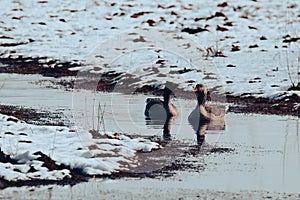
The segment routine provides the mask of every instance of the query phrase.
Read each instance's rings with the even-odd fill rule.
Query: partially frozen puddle
[[[208,132],[206,141],[208,145],[234,149],[234,153],[212,153],[208,155],[187,155],[185,159],[189,161],[201,163],[202,169],[196,172],[187,170],[178,172],[173,176],[168,178],[144,179],[122,179],[113,181],[93,180],[87,183],[80,183],[74,187],[44,186],[38,188],[8,188],[0,192],[0,196],[5,194],[15,198],[20,197],[30,190],[33,198],[45,198],[51,189],[52,198],[58,197],[63,194],[68,196],[83,195],[92,196],[100,192],[122,191],[134,194],[143,190],[159,189],[166,190],[186,189],[190,191],[205,190],[213,190],[229,192],[238,192],[243,190],[252,191],[272,191],[292,193],[299,193],[300,177],[300,148],[299,129],[300,123],[299,118],[288,116],[255,115],[227,113],[226,118],[226,130],[217,132]],[[97,107],[100,103],[103,109],[105,108],[104,116],[105,128],[107,130],[142,136],[162,136],[162,126],[152,125],[147,125],[143,114],[147,95],[125,95],[113,93],[95,93],[88,91],[78,91],[70,92],[45,88],[26,83],[35,76],[21,76],[27,80],[21,81],[19,75],[9,75],[1,91],[1,103],[23,105],[27,106],[55,108],[57,106],[62,106],[67,109],[73,109],[76,123],[90,129],[97,126]],[[174,140],[184,142],[188,148],[195,144],[195,135],[193,130],[187,122],[187,116],[195,106],[196,101],[178,99],[173,101],[181,113],[173,125],[171,131]],[[47,194],[40,191],[48,191]]]

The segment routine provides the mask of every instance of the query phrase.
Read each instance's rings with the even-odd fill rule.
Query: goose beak
[[[199,91],[199,88],[196,86],[193,90],[195,93]]]

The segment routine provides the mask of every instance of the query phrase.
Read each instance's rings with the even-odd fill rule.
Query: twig
[[[101,111],[101,105],[99,100],[98,106],[97,121],[97,133],[99,133],[101,123],[100,119]]]
[[[295,84],[291,75],[291,67],[293,67],[293,65],[290,66],[288,52],[286,49],[286,61],[288,73],[289,78],[293,88],[294,86],[295,88]]]
[[[101,118],[102,123],[103,127],[103,132],[106,133],[105,124],[104,120],[104,116],[106,105],[105,103],[104,106],[104,107],[102,111]]]
[[[102,110],[102,107],[100,101],[99,101],[98,105],[97,120],[97,133],[99,133],[101,126],[102,125],[103,131],[105,134],[106,130],[105,127],[104,116],[106,104],[105,103]]]

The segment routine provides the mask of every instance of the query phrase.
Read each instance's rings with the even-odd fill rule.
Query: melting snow
[[[96,175],[106,174],[123,169],[125,169],[121,163],[127,163],[134,166],[135,165],[133,157],[137,151],[148,152],[160,148],[158,144],[142,138],[131,139],[130,137],[120,134],[107,133],[107,135],[102,135],[103,139],[91,139],[88,146],[84,145],[77,132],[88,135],[89,133],[83,130],[76,130],[65,127],[51,126],[39,126],[25,123],[13,117],[0,114],[0,131],[1,129],[0,146],[1,150],[6,154],[17,160],[19,164],[4,163],[0,163],[0,175],[10,180],[14,179],[25,180],[34,178],[38,179],[59,180],[66,176],[70,176],[70,171],[66,169],[49,171],[49,169],[43,166],[43,162],[39,161],[36,152],[41,152],[48,156],[58,164],[63,164],[68,165],[72,168],[82,168],[84,172],[90,175],[98,174]],[[30,170],[34,168],[33,172]]]

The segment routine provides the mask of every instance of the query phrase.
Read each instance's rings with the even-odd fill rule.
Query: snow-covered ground
[[[93,139],[91,135],[75,127],[71,128],[58,126],[40,126],[28,124],[13,117],[0,114],[1,133],[0,140],[0,149],[7,155],[9,155],[17,161],[17,164],[9,163],[0,163],[0,176],[8,180],[28,180],[32,179],[51,180],[60,180],[70,175],[70,171],[67,169],[56,170],[50,169],[43,165],[45,163],[39,160],[40,152],[48,156],[59,165],[62,164],[75,168],[83,169],[84,172],[89,175],[96,175],[107,174],[121,170],[125,170],[124,164],[134,166],[135,164],[134,156],[137,151],[144,152],[148,152],[160,148],[158,144],[142,138],[138,138],[132,139],[125,135],[113,133],[100,134],[96,135],[102,138]],[[77,134],[90,135],[89,144],[83,145]]]
[[[106,64],[111,66],[113,70],[128,71],[143,78],[138,84],[157,82],[164,81],[168,78],[180,84],[182,88],[190,89],[190,85],[196,82],[203,81],[202,77],[209,87],[221,86],[220,92],[227,92],[237,95],[248,93],[265,96],[271,96],[286,91],[292,81],[298,83],[299,31],[299,2],[294,0],[277,1],[273,0],[253,1],[200,1],[196,0],[182,1],[167,1],[169,2],[135,0],[130,2],[108,1],[87,1],[83,2],[65,1],[7,1],[2,2],[0,28],[0,49],[4,57],[21,55],[31,57],[46,56],[50,59],[55,59],[80,62],[91,66],[81,70],[92,68],[96,71],[110,70],[102,67]],[[156,64],[158,55],[166,60],[163,67]],[[154,54],[147,47],[153,44],[155,50],[159,49],[163,52]],[[186,67],[196,69],[183,74],[177,73]],[[180,31],[188,29],[199,33],[191,34]],[[168,60],[168,55],[164,55],[165,51],[177,58]],[[225,57],[214,57],[215,52],[221,52]],[[144,30],[150,30],[146,34],[148,38],[141,37]],[[287,64],[290,66],[291,81],[289,76]],[[120,68],[115,66],[121,64]]]

